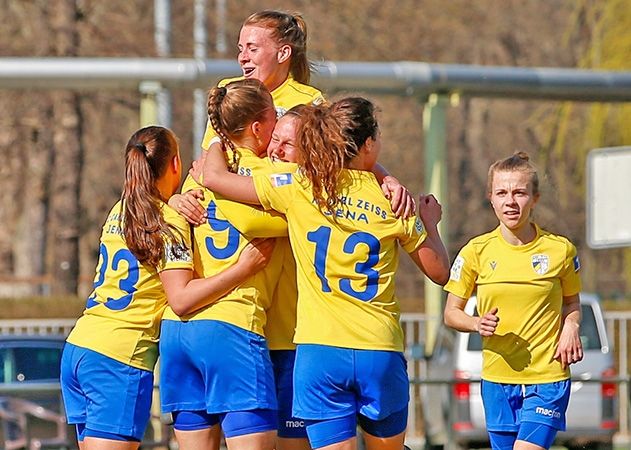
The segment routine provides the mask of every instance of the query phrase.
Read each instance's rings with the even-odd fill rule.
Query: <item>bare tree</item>
[[[52,271],[54,277],[52,291],[56,294],[76,294],[78,286],[79,264],[80,184],[83,157],[83,150],[81,141],[82,125],[79,93],[65,91],[61,91],[53,93],[53,118],[54,122],[53,143],[54,148],[51,207]],[[60,0],[51,11],[51,22],[54,34],[55,49],[57,56],[77,56],[79,44],[77,26],[78,13],[76,0]]]

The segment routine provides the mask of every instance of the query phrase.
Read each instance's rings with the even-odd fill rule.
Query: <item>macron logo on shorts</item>
[[[560,412],[555,410],[542,407],[536,407],[535,412],[537,414],[539,414],[556,419],[560,419],[561,418],[561,414]]]

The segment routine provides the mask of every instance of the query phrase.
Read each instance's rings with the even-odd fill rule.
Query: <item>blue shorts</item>
[[[276,385],[276,391],[278,403],[278,436],[282,438],[307,438],[307,434],[304,420],[298,418],[292,415],[293,389],[293,374],[296,350],[271,350],[270,355],[274,370]]]
[[[522,423],[526,422],[542,424],[560,431],[565,431],[565,418],[570,394],[571,380],[548,383],[523,385],[498,383],[482,380],[481,385],[481,392],[484,406],[487,429],[491,431],[518,432]]]
[[[301,382],[294,385],[294,396],[293,415],[305,419],[317,420],[339,418],[351,415],[360,414],[374,421],[381,420],[407,407],[409,399],[409,384],[406,360],[401,352],[350,349],[322,345],[298,344],[293,378]]]
[[[275,430],[277,421],[277,414],[275,410],[248,410],[215,414],[211,414],[204,411],[177,411],[173,413],[174,419],[173,427],[177,430],[184,431],[190,431],[210,428],[220,422],[221,428],[226,438],[230,438],[250,434]]]
[[[186,411],[205,411],[212,414],[240,411],[277,409],[273,371],[265,338],[257,334],[224,322],[213,320],[194,320],[186,322],[163,320],[161,326],[160,351],[161,358],[160,381],[161,404],[163,412]],[[276,422],[271,429],[276,429]]]
[[[124,436],[128,440],[141,441],[150,417],[150,411],[153,388],[153,373],[127,365],[94,351],[66,343],[63,351],[61,363],[61,387],[68,424],[85,424],[85,429],[107,434]]]

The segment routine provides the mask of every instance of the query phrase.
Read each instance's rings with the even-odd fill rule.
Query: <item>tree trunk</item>
[[[23,293],[27,295],[42,295],[48,293],[49,279],[42,279],[46,271],[46,258],[47,228],[49,197],[49,189],[51,178],[52,154],[52,105],[48,99],[42,98],[40,107],[34,123],[25,130],[29,135],[24,151],[25,161],[24,166],[25,180],[22,197],[21,213],[14,243],[14,272],[17,277],[26,280],[25,288]]]
[[[81,142],[82,120],[80,108],[79,95],[73,92],[60,92],[53,93],[53,119],[55,126],[53,134],[54,156],[52,187],[51,221],[52,231],[52,273],[54,278],[52,289],[53,295],[69,294],[76,295],[78,286],[79,268],[80,200],[80,185],[83,157],[83,151]],[[51,19],[55,36],[55,48],[58,56],[76,56],[78,52],[77,13],[76,0],[62,0],[57,3],[57,7],[52,10]]]

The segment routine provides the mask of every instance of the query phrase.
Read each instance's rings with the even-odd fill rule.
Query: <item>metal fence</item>
[[[410,385],[410,398],[408,428],[406,442],[415,448],[421,447],[425,440],[423,429],[422,409],[420,399],[420,386],[424,383],[450,383],[450,380],[428,380],[426,362],[424,355],[425,332],[427,323],[430,318],[424,314],[408,313],[402,313],[401,320],[406,339],[406,355],[408,362],[408,369],[409,379],[416,381]],[[613,353],[618,376],[608,382],[618,383],[618,429],[617,438],[627,444],[631,443],[629,416],[629,384],[630,380],[629,369],[629,328],[631,324],[631,311],[603,312],[610,349]],[[599,382],[597,377],[590,381]],[[432,318],[437,321],[443,318]]]
[[[425,314],[413,313],[402,313],[401,320],[406,342],[406,355],[408,362],[408,371],[410,379],[419,381],[410,385],[410,399],[407,442],[413,446],[421,445],[424,441],[422,410],[420,400],[420,386],[427,377],[426,364],[424,357],[425,330],[429,319]],[[623,438],[629,438],[629,365],[628,361],[629,329],[631,318],[631,311],[619,312],[604,312],[609,343],[613,350],[618,376],[615,381],[619,384],[618,395],[618,403],[619,433]],[[0,335],[13,334],[47,335],[54,334],[67,335],[75,324],[75,319],[20,319],[18,320],[0,320]]]

